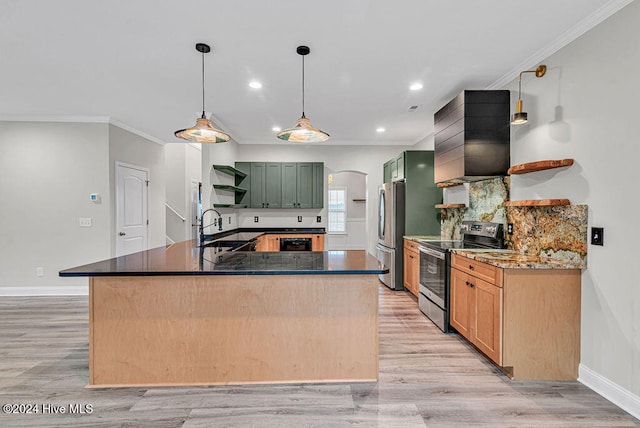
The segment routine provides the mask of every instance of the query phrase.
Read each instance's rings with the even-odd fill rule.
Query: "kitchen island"
[[[375,381],[378,375],[378,274],[388,271],[365,251],[287,252],[220,252],[218,247],[199,247],[196,241],[186,241],[174,245],[158,248],[62,271],[62,277],[89,276],[89,387],[99,387],[316,382]]]

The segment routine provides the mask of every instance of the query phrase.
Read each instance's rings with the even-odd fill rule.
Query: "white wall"
[[[198,182],[202,182],[202,169],[201,150],[188,143],[173,143],[164,145],[165,155],[166,181],[166,203],[185,219],[184,221],[168,208],[165,210],[166,216],[166,234],[172,241],[177,242],[190,239],[192,219],[190,217],[190,187],[192,179]]]
[[[110,257],[110,194],[108,164],[108,125],[83,123],[5,122],[0,122],[0,199],[2,206],[0,210],[0,288],[0,293],[13,294],[16,288],[39,290],[31,292],[47,294],[46,288],[83,286],[86,293],[87,278],[58,278],[58,271]],[[92,218],[92,228],[79,228],[79,217]],[[90,202],[90,193],[99,193],[102,198],[101,203]],[[36,267],[43,267],[44,276],[36,277]]]
[[[148,214],[149,218],[148,241],[149,249],[165,245],[166,222],[165,203],[166,197],[165,178],[165,161],[164,146],[157,144],[126,130],[109,124],[109,159],[108,163],[110,188],[115,189],[115,162],[118,161],[150,169],[148,192]],[[115,190],[111,194],[111,229],[114,233],[111,233],[111,254],[115,256],[115,232],[116,225],[115,202]]]
[[[588,268],[582,274],[581,363],[586,372],[610,381],[635,395],[636,417],[640,412],[640,282],[635,265],[639,255],[640,229],[636,225],[640,210],[637,168],[640,151],[637,116],[640,87],[637,74],[640,67],[640,3],[634,2],[603,23],[545,60],[547,74],[540,79],[526,74],[522,81],[524,110],[529,113],[529,123],[512,128],[511,155],[513,164],[546,159],[574,158],[576,163],[572,167],[512,177],[511,190],[512,199],[569,198],[572,204],[587,204],[589,208],[589,226],[605,227],[604,246],[588,246]],[[511,91],[517,91],[517,80],[507,86]],[[512,92],[512,100],[517,100],[517,92]]]
[[[366,198],[369,202],[367,206],[367,249],[374,255],[377,242],[377,232],[376,228],[377,212],[377,201],[378,186],[383,182],[383,163],[402,152],[414,148],[409,146],[336,146],[317,144],[311,145],[303,144],[284,143],[275,145],[238,145],[237,161],[309,162],[325,162],[325,192],[326,190],[326,170],[341,171],[357,171],[367,174]],[[310,227],[315,226],[326,227],[326,208],[322,210],[311,210],[306,216],[303,210],[279,210],[285,217],[277,224],[295,227]],[[250,227],[257,225],[253,221],[253,215],[259,215],[261,220],[265,218],[264,222],[257,223],[261,226],[268,226],[274,221],[270,209],[249,211],[240,210],[240,225]],[[310,222],[297,223],[297,215],[302,215]],[[322,215],[322,224],[315,223],[315,215]]]

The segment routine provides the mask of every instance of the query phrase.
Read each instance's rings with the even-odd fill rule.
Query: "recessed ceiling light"
[[[260,82],[256,81],[251,81],[249,84],[250,87],[254,89],[259,89],[263,86],[262,85]]]
[[[383,127],[378,127],[376,130],[376,132],[381,133],[385,132],[387,130]]]
[[[272,131],[276,132],[280,132],[281,130],[281,128],[277,126],[274,126],[272,129]]]
[[[423,85],[420,83],[415,83],[411,85],[409,89],[413,91],[415,91],[419,90],[423,88]]]

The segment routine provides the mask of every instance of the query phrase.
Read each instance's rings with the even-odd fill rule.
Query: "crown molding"
[[[533,68],[545,60],[550,56],[601,23],[614,14],[632,2],[634,0],[611,0],[595,11],[578,23],[563,33],[556,39],[526,59],[484,89],[490,90],[502,88],[517,77],[522,70],[528,70]]]
[[[103,123],[113,125],[160,145],[166,144],[166,142],[159,139],[135,128],[125,124],[116,119],[106,116],[85,116],[63,115],[0,115],[0,121],[29,122],[43,122],[66,123]]]

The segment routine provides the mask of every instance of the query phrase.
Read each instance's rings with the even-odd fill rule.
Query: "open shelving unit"
[[[443,182],[441,183],[437,183],[437,187],[440,188],[446,188],[460,186],[464,184],[465,183],[451,182]]]
[[[563,159],[561,160],[546,160],[527,163],[516,165],[509,168],[508,173],[510,175],[516,175],[523,174],[545,170],[557,168],[565,167],[573,165],[574,161],[573,159]]]
[[[466,204],[438,204],[434,206],[436,207],[435,208],[445,209],[464,208],[466,207]]]
[[[235,185],[223,184],[213,184],[213,188],[217,191],[233,192],[233,201],[229,201],[229,203],[214,203],[213,208],[225,208],[236,209],[247,208],[247,204],[240,204],[242,197],[248,190],[237,186],[248,176],[245,172],[241,171],[230,165],[225,165],[213,164],[212,167],[214,170],[233,177]]]
[[[228,175],[240,178],[244,178],[248,175],[247,174],[231,166],[227,165],[218,165],[214,164],[213,167],[214,170],[224,173]]]
[[[570,205],[569,199],[538,199],[536,200],[523,200],[509,201],[505,202],[505,206],[510,207],[534,207],[557,206],[563,206]]]

